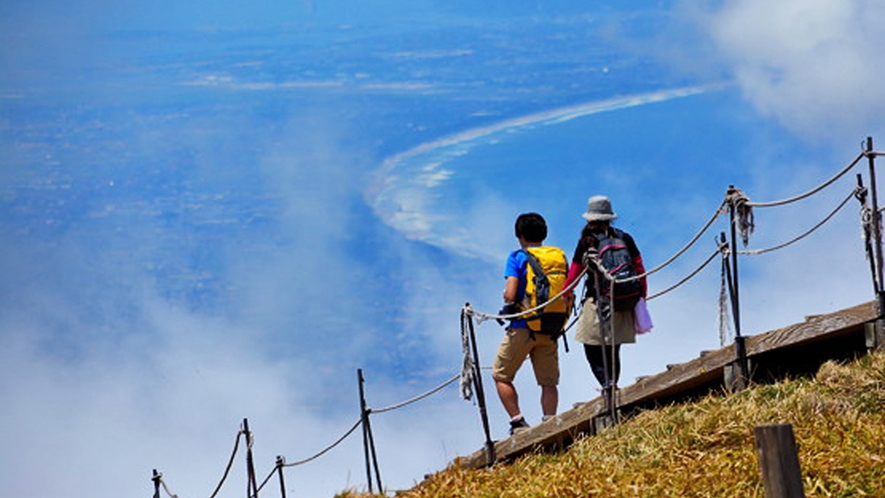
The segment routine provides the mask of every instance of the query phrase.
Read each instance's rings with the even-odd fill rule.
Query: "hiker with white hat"
[[[618,217],[613,211],[610,199],[606,196],[596,195],[589,198],[587,210],[581,215],[587,222],[583,228],[572,259],[566,286],[578,278],[584,268],[588,269],[584,286],[583,304],[576,326],[575,340],[584,345],[585,356],[595,377],[601,386],[608,401],[616,387],[620,369],[620,344],[635,343],[634,309],[640,298],[645,298],[647,294],[646,277],[629,279],[645,273],[640,252],[632,236],[622,230],[612,227],[611,222]],[[615,287],[611,287],[613,279],[616,283]]]

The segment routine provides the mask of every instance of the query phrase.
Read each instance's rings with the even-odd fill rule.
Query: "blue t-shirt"
[[[515,277],[519,278],[519,283],[517,291],[517,302],[521,302],[525,298],[527,256],[524,250],[521,249],[511,252],[507,259],[504,272],[505,281],[509,277]],[[510,323],[513,328],[529,328],[524,320],[515,320]]]

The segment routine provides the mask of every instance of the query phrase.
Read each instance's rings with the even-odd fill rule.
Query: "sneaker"
[[[518,420],[510,422],[510,434],[512,435],[518,432],[528,429],[530,426],[524,418],[525,417],[520,417]]]

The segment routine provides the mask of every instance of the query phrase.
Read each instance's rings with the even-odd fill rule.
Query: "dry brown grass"
[[[730,396],[711,395],[695,403],[647,411],[598,436],[581,439],[564,452],[556,455],[538,454],[525,457],[510,464],[483,470],[447,469],[436,474],[409,491],[398,494],[400,498],[565,497],[601,496],[611,497],[764,497],[752,429],[759,424],[792,423],[807,497],[885,497],[885,353],[877,353],[848,365],[826,363],[814,379],[802,379],[761,386]],[[369,496],[347,491],[341,498],[356,498]]]

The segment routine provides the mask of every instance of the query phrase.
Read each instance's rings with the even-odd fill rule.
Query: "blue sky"
[[[737,0],[707,3],[643,2],[614,8],[570,1],[556,7],[536,2],[162,2],[7,2],[0,7],[0,267],[0,392],[6,400],[2,485],[10,494],[58,497],[83,489],[105,497],[152,492],[149,472],[156,467],[179,497],[208,496],[220,477],[241,420],[249,417],[261,478],[280,454],[293,461],[313,454],[345,432],[358,417],[356,368],[364,368],[370,405],[380,407],[408,399],[452,377],[461,365],[457,315],[465,301],[489,313],[500,306],[502,260],[513,247],[512,221],[518,213],[537,209],[551,223],[550,242],[572,251],[589,195],[611,195],[620,225],[636,237],[649,268],[661,263],[687,242],[713,213],[731,183],[757,202],[788,198],[818,185],[855,158],[866,136],[884,141],[882,80],[885,37],[876,23],[885,13],[878,1]],[[872,298],[854,202],[818,233],[785,251],[741,260],[743,331],[752,335]],[[483,444],[477,409],[449,389],[417,405],[373,418],[382,476],[391,489],[403,488]],[[719,346],[718,316],[719,268],[714,264],[690,283],[650,304],[656,330],[624,351],[624,384]],[[777,209],[758,209],[750,248],[764,248],[797,235],[825,216],[852,188],[857,170],[811,200]],[[358,434],[318,462],[286,472],[295,496],[325,496],[366,483]],[[596,387],[574,342],[563,357],[562,410],[596,395]],[[674,283],[706,258],[725,223],[721,221],[691,251],[651,280],[653,292]],[[524,413],[538,421],[537,390],[527,369],[518,379]],[[502,331],[489,322],[479,325],[481,361],[490,364]],[[506,435],[505,417],[496,399],[489,399],[494,436]],[[244,472],[240,458],[222,497],[242,493]]]

